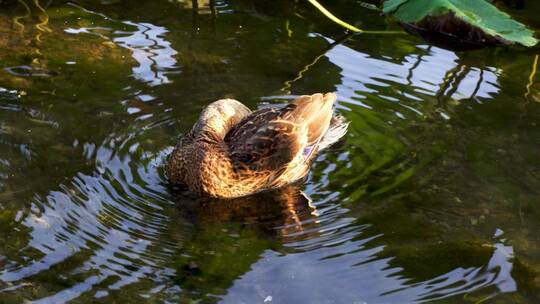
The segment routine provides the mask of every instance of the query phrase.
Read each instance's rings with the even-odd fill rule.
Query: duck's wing
[[[280,109],[278,108],[268,108],[259,110],[252,113],[246,117],[233,127],[226,135],[225,140],[233,150],[242,149],[244,144],[250,140],[253,136],[269,122],[278,119],[282,115],[291,110],[290,104],[285,107]]]
[[[254,171],[271,171],[275,173],[275,183],[281,183],[277,181],[291,182],[304,176],[309,167],[309,161],[318,149],[319,143],[328,129],[333,112],[332,107],[335,100],[335,95],[331,93],[326,95],[318,94],[298,97],[295,101],[280,109],[265,109],[252,113],[232,129],[226,136],[225,140],[229,146],[231,157],[238,166]]]
[[[255,112],[247,117],[232,129],[226,137],[224,141],[228,144],[231,157],[237,166],[253,171],[262,171],[279,170],[292,161],[302,148],[304,144],[299,134],[297,126],[290,122],[282,119],[283,115],[292,110],[292,107],[286,106],[285,108],[279,109],[265,109]]]

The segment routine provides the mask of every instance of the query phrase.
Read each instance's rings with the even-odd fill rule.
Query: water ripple
[[[61,264],[68,268],[69,260],[81,260],[83,264],[75,266],[71,272],[64,272],[67,277],[95,273],[83,281],[64,290],[60,290],[38,300],[37,303],[65,302],[75,298],[112,278],[112,283],[108,283],[108,289],[114,290],[150,277],[157,279],[156,274],[167,269],[168,260],[178,244],[176,241],[167,242],[163,234],[170,229],[171,219],[162,212],[173,207],[158,169],[169,149],[141,160],[136,158],[136,154],[126,153],[130,144],[138,139],[137,135],[128,133],[124,138],[112,135],[109,139],[98,145],[88,143],[84,146],[97,146],[95,154],[97,169],[91,174],[78,173],[69,184],[60,185],[58,190],[51,191],[44,198],[36,197],[30,208],[30,212],[19,219],[20,224],[29,230],[28,245],[19,253],[30,258],[1,268],[0,281],[18,287],[13,290],[28,288],[23,283],[31,278],[47,275]],[[114,140],[122,142],[121,149],[108,148]],[[136,132],[140,134],[153,128],[148,127]],[[183,226],[180,222],[174,226]],[[163,122],[156,122],[157,126]]]
[[[150,86],[155,86],[170,83],[169,74],[175,74],[181,71],[177,64],[175,56],[178,52],[171,47],[171,43],[165,39],[165,35],[169,32],[165,27],[155,25],[148,23],[138,23],[130,21],[119,22],[97,13],[73,5],[73,7],[78,9],[87,14],[100,17],[109,22],[113,22],[116,27],[120,27],[123,29],[115,29],[108,27],[94,27],[66,28],[65,32],[71,34],[79,34],[83,33],[95,35],[106,40],[110,39],[118,45],[131,51],[132,57],[139,65],[132,68],[132,76],[136,79]],[[135,28],[135,30],[127,30],[131,28]]]

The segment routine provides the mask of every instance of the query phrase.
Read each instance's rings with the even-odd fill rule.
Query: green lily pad
[[[514,20],[507,14],[497,9],[496,7],[484,0],[385,0],[383,6],[383,11],[394,16],[402,22],[419,24],[421,23],[426,24],[425,20],[429,19],[431,24],[436,19],[441,22],[434,26],[430,26],[431,31],[442,27],[445,33],[456,34],[449,31],[448,27],[443,24],[445,20],[452,19],[457,19],[471,26],[471,31],[477,31],[479,30],[489,37],[481,39],[487,41],[494,39],[503,44],[516,43],[530,47],[535,45],[539,41],[533,37],[534,32],[530,30],[524,25]],[[462,27],[459,30],[460,34],[463,30]]]

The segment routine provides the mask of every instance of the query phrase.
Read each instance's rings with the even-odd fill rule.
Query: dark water
[[[290,1],[80,1],[78,5],[23,0],[0,4],[0,303],[8,303],[316,303],[540,303],[540,76],[532,70],[540,49],[498,48],[458,54],[429,45],[415,36],[372,34],[348,36],[307,4]],[[340,111],[352,122],[346,139],[319,156],[305,184],[256,197],[230,201],[202,201],[172,193],[164,180],[163,161],[180,135],[190,128],[205,104],[223,97],[235,97],[253,108],[290,100],[293,96],[322,91],[337,91]],[[339,16],[367,30],[400,30],[393,22],[353,1],[335,1],[327,5]],[[524,11],[511,11],[517,19],[540,29],[539,3],[529,0]]]

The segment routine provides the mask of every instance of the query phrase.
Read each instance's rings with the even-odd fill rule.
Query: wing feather
[[[301,178],[307,174],[310,161],[319,149],[319,144],[328,130],[333,113],[332,107],[336,98],[334,93],[323,94],[316,94],[309,96],[302,96],[286,106],[282,108],[263,109],[252,113],[235,126],[225,137],[225,141],[229,147],[231,157],[237,168],[242,168],[249,171],[271,172],[272,176],[269,186],[274,187],[285,185]]]

